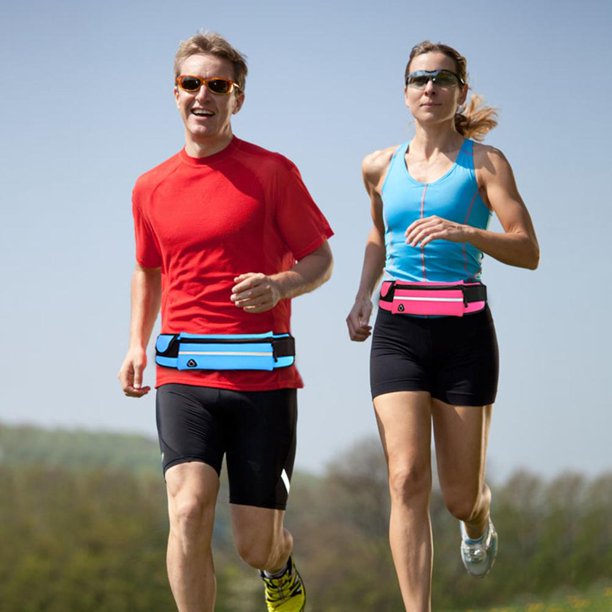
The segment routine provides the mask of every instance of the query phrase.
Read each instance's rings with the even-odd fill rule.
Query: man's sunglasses
[[[178,75],[175,81],[176,86],[189,93],[197,93],[203,85],[212,93],[222,95],[228,95],[232,92],[234,88],[240,90],[240,87],[232,80],[220,77],[213,77],[207,78],[190,75]]]
[[[463,86],[465,83],[457,74],[449,70],[442,69],[442,70],[427,71],[421,70],[413,72],[407,75],[406,80],[406,85],[418,89],[424,89],[429,81],[438,86],[444,88],[455,86]]]

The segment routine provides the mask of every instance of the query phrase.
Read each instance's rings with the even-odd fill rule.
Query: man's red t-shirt
[[[295,263],[321,246],[334,233],[308,192],[295,165],[283,156],[235,138],[224,150],[209,157],[191,158],[184,150],[138,178],[133,193],[133,210],[136,240],[136,258],[141,267],[162,269],[162,333],[233,334],[273,332],[280,333],[290,332],[290,300],[281,300],[273,310],[258,314],[247,313],[230,301],[234,278],[243,273],[260,272],[268,275],[291,269]],[[157,366],[157,385],[177,383],[247,391],[302,387],[302,380],[295,366],[269,371],[183,371]]]

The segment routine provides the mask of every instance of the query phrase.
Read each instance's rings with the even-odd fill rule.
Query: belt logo
[[[189,359],[189,360],[186,365],[192,368],[197,366],[197,362],[193,359]]]

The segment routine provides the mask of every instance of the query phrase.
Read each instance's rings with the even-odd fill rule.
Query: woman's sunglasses
[[[457,74],[449,70],[442,69],[442,70],[427,71],[421,70],[413,72],[407,75],[406,80],[406,85],[418,89],[424,89],[429,81],[438,86],[444,88],[455,86],[463,86],[465,83]]]
[[[189,93],[197,93],[203,85],[212,93],[220,95],[229,95],[235,88],[239,90],[242,89],[232,80],[220,77],[213,77],[207,78],[190,75],[178,75],[175,80],[176,86]]]

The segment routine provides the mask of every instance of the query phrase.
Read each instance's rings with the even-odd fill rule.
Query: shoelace
[[[281,602],[292,597],[295,593],[297,582],[293,574],[286,574],[278,578],[271,578],[265,577],[264,581],[269,590],[267,594],[267,601],[274,603]]]
[[[464,540],[463,544],[465,556],[472,562],[480,562],[486,558],[486,549],[484,543],[484,541],[473,544],[467,543]]]
[[[477,540],[463,540],[462,544],[465,555],[470,562],[480,562],[487,558],[487,548],[490,538],[490,530],[487,526],[486,532]]]

